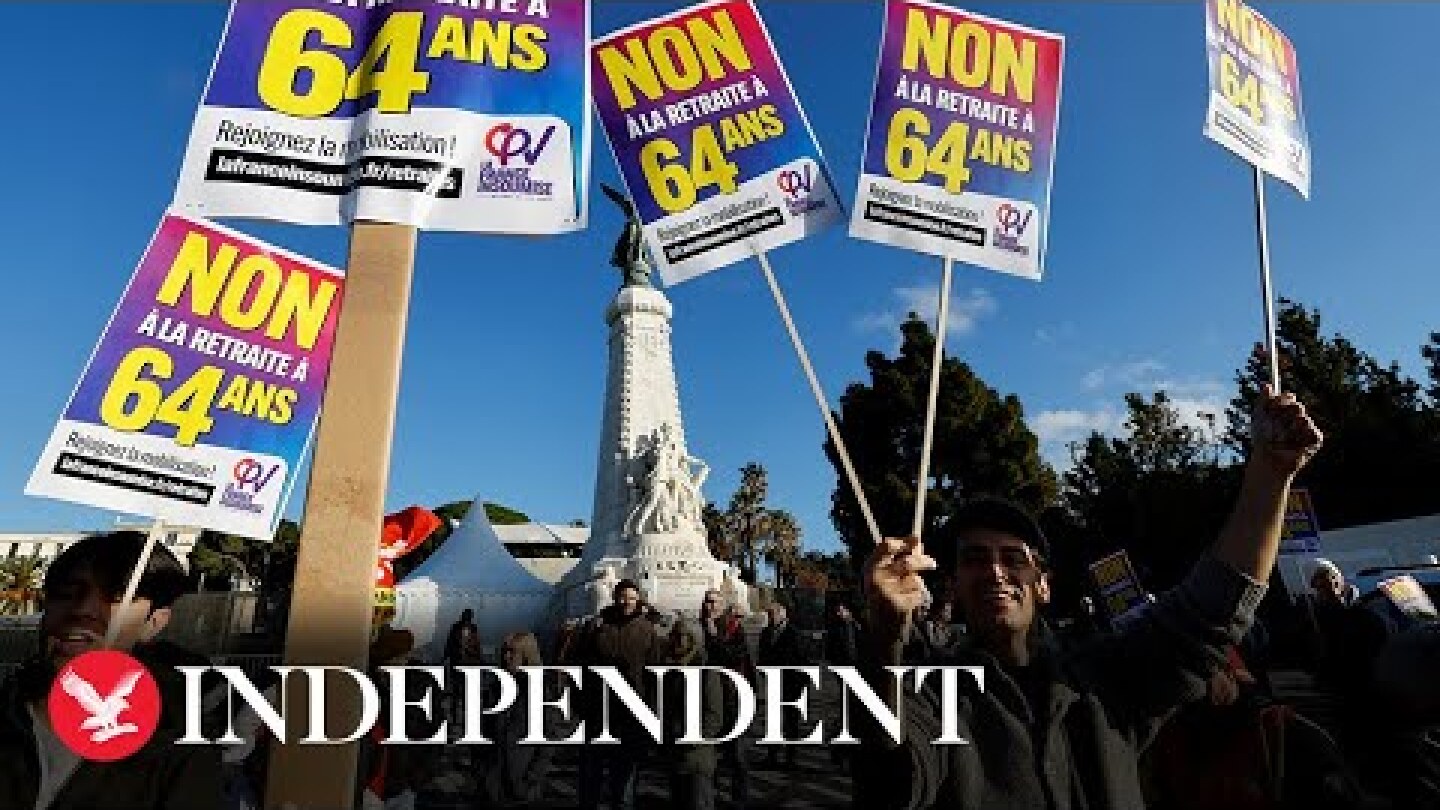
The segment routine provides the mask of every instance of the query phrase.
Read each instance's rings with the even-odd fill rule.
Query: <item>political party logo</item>
[[[824,200],[815,198],[811,195],[815,187],[815,169],[813,163],[804,160],[797,168],[782,169],[776,175],[777,186],[783,194],[791,216],[799,216],[823,208],[825,204]]]
[[[528,165],[533,166],[544,151],[556,129],[554,125],[547,126],[538,136],[527,129],[507,123],[502,123],[491,128],[486,134],[484,140],[486,151],[495,158],[502,167],[507,167],[512,159],[520,158]]]
[[[83,654],[65,665],[53,685],[47,702],[51,727],[58,738],[79,757],[92,761],[111,762],[133,755],[151,739],[159,723],[161,704],[158,687],[148,670],[134,658],[122,652],[103,650]]]
[[[994,231],[994,241],[995,247],[1021,255],[1029,255],[1030,247],[1019,243],[1028,228],[1035,212],[1033,208],[1026,210],[1011,203],[1002,203],[995,211],[997,225]]]
[[[553,195],[554,182],[534,179],[531,174],[550,143],[556,129],[553,124],[538,132],[509,123],[502,123],[489,128],[483,139],[484,150],[493,158],[482,165],[478,174],[478,192],[490,194],[504,194],[534,197],[549,197]]]
[[[225,507],[258,514],[265,510],[263,503],[257,502],[260,494],[281,469],[281,463],[267,465],[252,458],[246,457],[236,462],[232,470],[232,482],[228,483],[221,495],[220,504]]]

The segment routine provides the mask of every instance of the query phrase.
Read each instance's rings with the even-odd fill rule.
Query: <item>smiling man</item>
[[[976,500],[950,516],[957,541],[929,557],[915,538],[887,538],[865,564],[869,627],[864,666],[873,686],[898,694],[879,666],[900,664],[907,623],[926,593],[919,573],[938,568],[944,598],[955,604],[969,628],[970,645],[920,663],[982,667],[985,689],[973,688],[954,705],[945,707],[935,690],[915,691],[909,683],[901,710],[906,737],[899,746],[882,734],[867,733],[866,769],[857,775],[863,806],[1012,809],[1144,808],[1136,757],[1171,709],[1204,695],[1208,676],[1249,627],[1276,559],[1288,491],[1293,478],[1320,447],[1321,434],[1292,395],[1273,396],[1266,390],[1255,413],[1252,449],[1236,504],[1218,540],[1179,586],[1157,598],[1134,622],[1086,647],[1061,653],[1046,634],[1038,614],[1051,595],[1047,539],[1031,516],[1015,505],[999,500]],[[943,711],[957,713],[964,745],[936,746]]]
[[[115,532],[84,537],[57,557],[46,572],[39,652],[0,688],[0,807],[22,810],[85,810],[214,807],[221,802],[218,748],[173,745],[183,729],[182,684],[172,665],[198,662],[175,646],[154,640],[169,621],[173,603],[186,589],[187,577],[171,551],[157,545],[138,584],[136,597],[123,612],[118,603],[147,538],[139,532]],[[127,652],[146,667],[158,687],[160,702],[158,725],[151,739],[130,756],[111,762],[83,761],[67,747],[51,724],[46,702],[53,682],[66,665],[87,652],[101,650],[113,624],[116,636],[109,649]]]

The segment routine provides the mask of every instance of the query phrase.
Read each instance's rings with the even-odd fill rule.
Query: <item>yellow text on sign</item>
[[[688,159],[680,146],[668,138],[661,137],[644,144],[639,153],[640,166],[652,195],[661,209],[672,214],[689,209],[698,199],[699,191],[713,185],[722,193],[736,192],[739,167],[727,157],[731,152],[783,134],[785,125],[777,110],[772,104],[764,104],[757,108],[736,113],[717,122],[700,125],[692,131]]]
[[[913,8],[908,11],[905,23],[901,65],[908,72],[923,69],[931,78],[952,80],[960,86],[971,89],[986,87],[994,94],[1014,98],[1026,103],[1033,102],[1037,67],[1037,47],[1035,41],[1027,38],[1019,41],[1009,32],[990,29],[976,22],[966,21],[954,24],[950,17]]]
[[[1022,173],[1031,171],[1031,143],[1027,140],[978,127],[973,130],[967,122],[953,121],[936,137],[926,112],[902,106],[892,117],[887,133],[885,153],[886,170],[892,176],[904,182],[919,182],[929,174],[942,178],[946,192],[959,194],[971,178],[970,161],[977,161]]]
[[[129,432],[146,430],[155,421],[176,428],[175,443],[189,447],[214,427],[213,409],[227,410],[280,425],[288,424],[293,417],[293,407],[298,395],[293,389],[235,374],[226,384],[224,370],[214,366],[203,366],[169,390],[162,383],[173,382],[175,363],[165,348],[142,346],[131,350],[121,359],[101,399],[99,411],[102,421],[112,429]]]
[[[661,25],[644,34],[624,40],[624,50],[612,44],[598,49],[597,54],[600,66],[622,111],[630,110],[638,104],[637,90],[651,101],[659,100],[666,92],[683,93],[695,89],[702,81],[719,79],[751,68],[751,59],[728,11],[721,9],[698,14],[680,23]]]
[[[258,95],[271,109],[299,117],[321,117],[331,114],[346,100],[357,100],[376,93],[376,109],[384,114],[409,112],[414,97],[429,91],[430,72],[416,69],[422,50],[427,59],[448,59],[524,71],[544,69],[549,57],[542,45],[549,36],[539,25],[477,19],[469,22],[454,16],[442,16],[426,43],[424,11],[398,11],[390,14],[372,37],[353,72],[337,51],[349,53],[357,46],[354,33],[344,18],[314,9],[294,9],[281,16],[272,28],[258,73]]]
[[[1262,84],[1256,75],[1242,68],[1232,54],[1222,51],[1219,56],[1221,94],[1232,104],[1245,111],[1257,125],[1265,124],[1268,114],[1279,115],[1284,121],[1295,121],[1297,117],[1294,100],[1279,88],[1270,84]]]
[[[1215,0],[1216,19],[1219,27],[1240,43],[1247,52],[1262,59],[1284,75],[1291,75],[1293,68],[1283,33],[1239,0]]]
[[[263,327],[263,334],[273,340],[285,340],[293,330],[295,344],[305,350],[313,349],[334,302],[338,286],[332,281],[301,272],[286,273],[270,255],[258,252],[241,257],[237,246],[225,242],[212,252],[209,238],[204,233],[193,231],[187,234],[156,296],[157,303],[177,307],[188,290],[188,310],[197,316],[208,317],[217,312],[222,322],[236,330],[253,331]]]

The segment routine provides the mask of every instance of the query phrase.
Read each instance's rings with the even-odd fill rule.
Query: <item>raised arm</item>
[[[1274,395],[1265,384],[1252,421],[1252,452],[1245,469],[1240,493],[1231,515],[1212,550],[1213,557],[1259,582],[1267,582],[1276,561],[1290,486],[1295,476],[1318,450],[1324,437],[1292,394]]]
[[[1252,448],[1234,508],[1215,543],[1178,586],[1162,594],[1139,618],[1080,658],[1111,707],[1134,723],[1140,734],[1148,734],[1157,720],[1180,704],[1203,696],[1208,678],[1229,645],[1238,643],[1251,624],[1276,560],[1290,485],[1297,473],[1319,449],[1323,436],[1292,394],[1274,395],[1264,386],[1253,419]]]

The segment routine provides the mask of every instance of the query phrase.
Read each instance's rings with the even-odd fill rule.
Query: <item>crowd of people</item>
[[[583,667],[572,718],[546,712],[545,740],[565,739],[578,721],[608,726],[615,741],[571,746],[521,745],[535,701],[553,700],[568,683],[515,678],[519,692],[505,710],[484,715],[484,734],[495,744],[466,746],[462,768],[474,776],[476,807],[515,808],[552,800],[563,759],[579,808],[634,808],[640,772],[651,768],[668,787],[668,806],[698,810],[777,806],[783,797],[755,794],[755,768],[797,769],[796,745],[771,745],[762,764],[750,733],[718,745],[686,743],[681,678],[657,682],[646,666],[714,666],[753,686],[760,666],[854,666],[902,721],[898,740],[857,712],[858,745],[828,745],[831,763],[853,779],[853,806],[871,808],[1210,808],[1440,808],[1440,623],[1419,620],[1356,591],[1336,565],[1316,562],[1311,594],[1296,600],[1285,634],[1301,636],[1319,685],[1338,697],[1336,717],[1320,723],[1276,694],[1264,672],[1265,632],[1255,618],[1274,568],[1289,485],[1322,443],[1320,434],[1294,397],[1267,395],[1255,415],[1255,442],[1233,510],[1220,536],[1183,581],[1112,626],[1088,614],[1059,633],[1045,614],[1052,590],[1049,541],[1031,514],[1003,498],[976,498],[946,517],[954,542],[927,547],[916,538],[886,538],[865,563],[861,601],[833,604],[818,648],[776,600],[756,638],[742,605],[727,604],[720,590],[708,591],[693,613],[665,617],[644,602],[638,584],[623,579],[598,615],[564,623],[546,649],[534,633],[520,629],[501,637],[491,659],[469,609],[449,628],[440,663],[450,671],[440,713],[420,709],[426,684],[415,680],[403,714],[409,738],[423,738],[465,706],[455,668],[489,664],[514,672],[546,663]],[[156,548],[126,609],[116,607],[145,537],[120,531],[85,539],[64,552],[47,571],[40,649],[0,690],[0,807],[62,810],[66,808],[259,806],[269,753],[255,714],[230,718],[245,745],[228,747],[174,745],[184,726],[176,665],[205,661],[159,639],[186,578],[167,548]],[[110,764],[81,760],[56,739],[43,704],[60,666],[101,644],[106,634],[151,669],[163,700],[159,731],[136,755]],[[439,748],[382,744],[392,715],[383,705],[378,726],[361,740],[356,805],[368,808],[416,807]],[[701,731],[715,737],[736,724],[739,692],[712,669],[699,682]],[[981,674],[948,700],[933,681],[895,684],[896,666],[962,666]],[[600,689],[594,667],[611,667],[660,717],[658,740],[614,690]],[[417,662],[411,634],[386,627],[371,645],[371,667]],[[778,687],[781,701],[797,701],[816,686],[803,673],[787,670]],[[816,718],[788,708],[782,715],[785,739],[805,738]],[[966,745],[935,745],[944,728],[957,728]],[[256,684],[275,698],[274,680]]]

